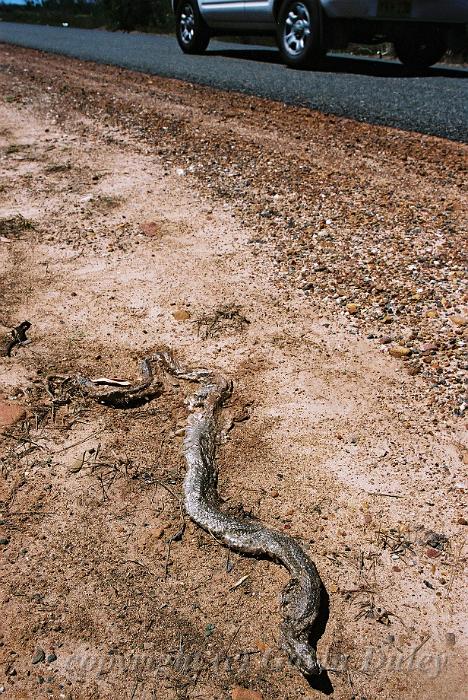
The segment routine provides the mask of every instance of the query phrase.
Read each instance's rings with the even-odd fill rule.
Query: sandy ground
[[[119,125],[106,114],[70,99],[70,89],[85,64],[68,60],[67,82],[58,79],[58,60],[32,52],[23,77],[17,66],[25,50],[3,50],[5,96],[0,108],[1,168],[0,203],[0,322],[7,329],[28,318],[31,343],[0,359],[0,383],[3,400],[27,414],[2,430],[0,533],[2,554],[1,690],[7,698],[241,698],[288,699],[332,695],[337,698],[462,698],[466,601],[463,597],[464,474],[467,456],[463,419],[446,408],[459,407],[459,392],[444,384],[440,400],[428,401],[431,374],[401,371],[404,361],[391,356],[355,319],[355,314],[298,283],[296,272],[282,268],[281,241],[252,244],[253,228],[278,239],[280,226],[269,214],[251,222],[244,194],[222,196],[216,169],[199,173],[159,144],[139,133],[137,100],[131,89],[132,73],[93,66],[94,87],[82,86],[83,101],[116,88],[108,72],[120,75],[136,116],[121,112]],[[311,685],[287,662],[278,648],[279,594],[288,577],[279,566],[231,554],[188,521],[182,537],[168,543],[182,528],[180,498],[184,467],[181,450],[187,388],[174,383],[145,406],[118,411],[79,398],[55,407],[45,387],[51,374],[137,378],[139,358],[167,344],[186,363],[220,368],[235,380],[235,392],[226,412],[226,437],[219,454],[220,488],[226,508],[240,508],[299,539],[316,563],[327,591],[317,655],[329,671]],[[316,116],[320,149],[340,148],[354,137],[394,142],[402,160],[414,146],[428,155],[417,167],[430,175],[431,164],[451,153],[455,180],[464,147],[418,137]],[[220,138],[217,114],[200,124],[184,103],[189,87],[159,79],[155,104],[162,127],[170,131],[172,114],[179,110],[202,142]],[[257,114],[256,148],[269,141],[258,124],[281,107],[248,98]],[[249,323],[204,322],[226,304],[236,305]],[[449,315],[459,315],[456,286],[449,289]],[[439,326],[461,343],[464,325]],[[234,99],[204,90],[193,101],[205,99]],[[245,127],[238,115],[234,130],[240,140]],[[449,378],[460,372],[456,349]],[[459,258],[455,259],[450,279],[459,280]],[[232,168],[243,157],[232,148]],[[370,157],[357,150],[352,164]],[[43,79],[49,69],[53,78],[45,91]],[[185,157],[190,158],[192,141],[185,142]],[[434,217],[447,209],[435,202]],[[260,191],[256,206],[264,212]]]

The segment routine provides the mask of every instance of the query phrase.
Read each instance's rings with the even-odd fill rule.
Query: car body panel
[[[244,4],[245,12],[245,16],[254,23],[259,23],[263,24],[268,23],[274,23],[273,6],[273,0],[247,0]]]
[[[326,17],[333,19],[351,19],[416,21],[454,23],[468,23],[468,0],[319,0]],[[274,24],[274,0],[198,0],[201,13],[209,25],[212,21],[216,24],[255,24],[265,25]],[[173,8],[178,0],[172,0]]]
[[[396,19],[435,22],[468,22],[468,0],[321,0],[321,5],[327,16],[334,18],[377,19]]]
[[[201,13],[207,23],[215,25],[221,23],[221,25],[226,23],[235,25],[244,21],[245,13],[245,5],[244,0],[198,0]]]

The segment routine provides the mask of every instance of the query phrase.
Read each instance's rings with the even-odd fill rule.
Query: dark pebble
[[[42,663],[45,659],[45,653],[43,649],[39,648],[35,651],[35,652],[32,658],[32,664]]]
[[[52,653],[47,656],[47,663],[51,663],[57,660],[57,655],[56,657],[55,653]]]

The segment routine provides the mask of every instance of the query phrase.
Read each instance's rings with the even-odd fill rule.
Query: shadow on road
[[[377,77],[390,77],[399,78],[421,76],[428,77],[461,78],[468,78],[468,70],[451,66],[447,67],[441,65],[421,71],[411,70],[395,61],[357,57],[331,55],[324,58],[320,66],[313,68],[313,72],[343,73]],[[282,64],[283,62],[279,51],[273,48],[251,48],[243,47],[230,49],[218,49],[209,51],[207,55],[248,60],[265,63]]]

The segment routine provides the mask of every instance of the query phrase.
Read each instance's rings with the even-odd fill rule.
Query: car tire
[[[430,31],[422,31],[410,37],[402,37],[395,40],[394,45],[395,52],[399,60],[408,68],[417,70],[426,69],[440,61],[447,49],[446,43],[442,34],[435,30]]]
[[[177,6],[175,14],[176,24],[176,35],[178,43],[183,52],[189,54],[201,54],[205,52],[210,40],[210,33],[209,29],[201,15],[196,0],[181,0]]]
[[[285,0],[279,11],[277,25],[277,42],[284,61],[289,67],[311,67],[317,64],[324,54],[323,41],[323,24],[321,8],[318,0]]]

